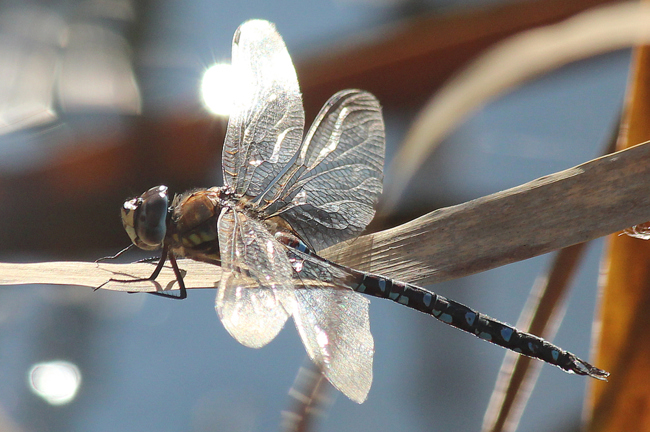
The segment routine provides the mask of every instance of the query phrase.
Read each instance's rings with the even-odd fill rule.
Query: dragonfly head
[[[121,211],[121,217],[123,225],[133,244],[142,249],[147,250],[152,250],[161,247],[166,235],[166,223],[169,205],[167,191],[167,187],[161,185],[150,189],[140,196],[126,201],[123,205]]]

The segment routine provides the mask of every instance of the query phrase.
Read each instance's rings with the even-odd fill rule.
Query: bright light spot
[[[235,91],[236,85],[234,85],[235,80],[233,74],[232,68],[230,64],[217,63],[206,70],[203,76],[201,86],[201,93],[203,102],[207,109],[213,113],[219,115],[228,116],[231,111],[235,95]]]
[[[30,370],[28,374],[28,382],[31,389],[34,393],[53,405],[62,405],[71,402],[74,398],[81,383],[81,374],[76,365],[65,361],[53,361],[34,365]]]

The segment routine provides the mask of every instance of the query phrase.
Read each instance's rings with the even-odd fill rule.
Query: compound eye
[[[169,205],[166,186],[158,186],[148,190],[141,196],[125,202],[122,209],[122,219],[124,227],[134,244],[140,248],[148,250],[155,249],[161,246],[164,240],[166,233],[166,222]]]

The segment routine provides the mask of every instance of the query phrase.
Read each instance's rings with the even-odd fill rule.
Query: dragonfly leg
[[[134,244],[130,244],[130,245],[121,250],[115,254],[114,255],[102,257],[96,260],[95,259],[95,263],[99,263],[99,262],[108,260],[112,260],[117,258],[129,250],[133,248]]]
[[[132,283],[136,282],[153,281],[158,277],[162,269],[168,256],[177,280],[179,285],[180,293],[179,295],[175,295],[163,291],[147,292],[150,294],[172,299],[184,299],[187,297],[187,293],[182,273],[178,266],[175,258],[172,253],[168,252],[168,247],[164,246],[161,256],[154,270],[150,276],[145,278],[123,279],[112,278],[108,281],[95,289],[95,290],[99,289],[107,283],[109,282]],[[128,292],[132,294],[137,292]]]

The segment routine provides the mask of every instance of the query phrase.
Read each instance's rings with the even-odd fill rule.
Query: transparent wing
[[[321,110],[308,133],[294,163],[284,172],[282,177],[271,185],[259,203],[267,217],[279,215],[291,225],[314,250],[319,250],[360,234],[374,216],[374,207],[382,190],[385,143],[384,126],[380,106],[374,95],[358,90],[345,90],[334,95]]]
[[[225,184],[231,186],[236,193],[253,197],[259,195],[284,169],[294,156],[300,145],[304,127],[304,114],[301,96],[294,67],[283,40],[271,23],[259,19],[243,23],[235,33],[233,42],[232,65],[234,71],[236,91],[236,102],[230,115],[223,152],[223,172]]]
[[[262,347],[275,338],[293,312],[295,300],[292,277],[292,268],[283,246],[275,240],[261,222],[249,218],[244,214],[224,207],[218,221],[218,227],[221,257],[222,277],[216,299],[216,309],[225,328],[238,341],[246,346],[256,348]]]
[[[319,286],[307,286],[296,289],[297,306],[294,315],[296,326],[310,358],[320,369],[326,378],[339,390],[352,400],[358,403],[365,401],[371,386],[373,376],[372,371],[374,343],[369,327],[368,300],[351,290],[324,285]]]
[[[296,270],[294,283],[296,299],[296,304],[293,315],[296,326],[309,356],[331,383],[335,387],[355,402],[362,403],[366,398],[371,386],[373,377],[372,369],[373,365],[374,343],[369,324],[368,300],[359,294],[344,286],[345,272],[316,257],[303,254],[296,250],[288,248],[287,253]]]

